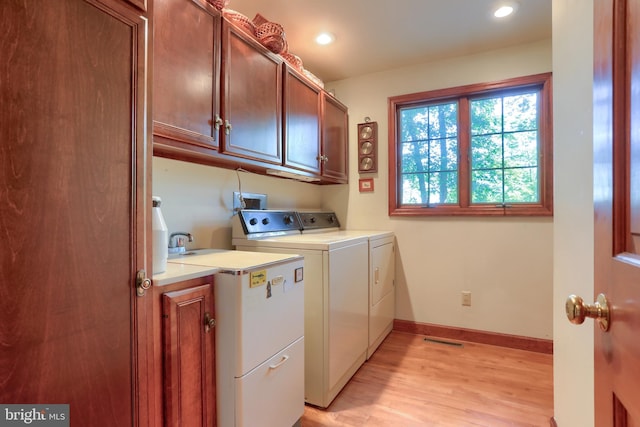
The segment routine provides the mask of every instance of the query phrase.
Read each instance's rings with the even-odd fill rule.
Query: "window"
[[[389,215],[552,215],[552,150],[551,109],[551,74],[547,73],[486,84],[480,84],[389,98],[390,153],[389,170]]]

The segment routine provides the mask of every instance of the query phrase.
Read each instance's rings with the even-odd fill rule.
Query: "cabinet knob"
[[[227,120],[224,121],[225,125],[225,134],[228,135],[229,135],[232,129],[232,127],[231,123]]]
[[[223,121],[221,117],[217,114],[215,115],[214,126],[215,130],[219,130],[223,123]]]
[[[205,332],[209,333],[210,329],[214,328],[216,324],[216,320],[212,317],[211,316],[209,312],[206,312],[204,316],[204,320]]]

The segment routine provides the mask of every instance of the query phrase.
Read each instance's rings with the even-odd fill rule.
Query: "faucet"
[[[187,238],[188,242],[193,242],[194,240],[193,235],[187,232],[175,232],[170,234],[168,253],[182,253],[186,251],[185,244],[185,240],[183,237]]]

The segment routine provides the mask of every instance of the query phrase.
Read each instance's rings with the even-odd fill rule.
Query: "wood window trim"
[[[512,78],[494,82],[475,84],[397,96],[388,98],[388,153],[389,157],[388,170],[389,181],[388,210],[389,216],[553,216],[553,141],[552,118],[552,73],[542,73],[528,76]],[[400,165],[397,143],[398,128],[397,117],[398,108],[422,104],[426,101],[448,100],[474,96],[497,91],[529,87],[541,87],[539,131],[541,143],[539,149],[540,203],[520,204],[503,207],[492,205],[470,204],[469,185],[460,185],[464,182],[469,183],[469,162],[467,154],[469,149],[469,129],[463,126],[459,130],[459,156],[461,166],[464,159],[465,167],[459,167],[459,204],[430,206],[416,205],[398,206],[398,169]],[[462,102],[459,106],[458,114],[468,114],[468,102]]]

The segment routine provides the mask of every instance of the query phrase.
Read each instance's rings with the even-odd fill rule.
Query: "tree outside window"
[[[390,187],[390,215],[552,215],[551,102],[550,96],[551,74],[543,74],[493,83],[467,86],[389,98],[390,135],[391,155],[389,166]]]

